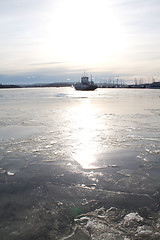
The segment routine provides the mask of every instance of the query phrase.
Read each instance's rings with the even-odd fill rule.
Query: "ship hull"
[[[97,89],[97,85],[94,84],[90,85],[76,84],[75,83],[74,87],[76,90],[85,91],[92,91],[96,89]]]

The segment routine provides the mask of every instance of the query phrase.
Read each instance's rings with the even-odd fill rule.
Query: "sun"
[[[55,57],[58,61],[63,61],[73,65],[79,65],[88,66],[101,65],[104,63],[112,61],[119,52],[123,51],[123,49],[125,42],[123,38],[123,32],[120,25],[118,20],[115,15],[112,8],[109,6],[108,1],[102,0],[83,0],[79,1],[71,0],[60,0],[57,4],[49,23],[48,30],[47,42],[48,48],[49,53]]]

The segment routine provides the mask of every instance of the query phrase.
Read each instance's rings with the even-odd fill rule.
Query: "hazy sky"
[[[145,76],[149,80],[153,76],[158,79],[160,75],[160,0],[4,0],[0,0],[0,83],[11,82],[15,82],[16,79],[18,83],[25,82],[51,82],[69,79],[76,82],[84,69],[89,73],[94,74],[97,80],[117,77],[121,77],[125,79],[132,79]]]

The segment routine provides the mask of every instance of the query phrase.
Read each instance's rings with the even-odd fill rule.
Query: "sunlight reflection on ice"
[[[72,124],[74,125],[73,134],[73,138],[76,139],[76,151],[73,155],[74,160],[78,162],[83,168],[88,168],[93,167],[93,162],[94,164],[95,159],[94,155],[96,154],[98,147],[97,135],[98,133],[98,122],[96,116],[96,110],[92,105],[89,99],[85,99],[82,103],[73,110],[74,114],[72,116]]]
[[[95,161],[96,160],[94,156],[94,152],[87,150],[83,150],[81,151],[80,151],[73,155],[74,160],[78,162],[84,169],[93,168],[94,168],[94,165],[93,164]]]

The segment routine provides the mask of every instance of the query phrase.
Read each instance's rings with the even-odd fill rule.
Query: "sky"
[[[94,76],[95,81],[104,82],[108,79],[123,79],[129,82],[139,79],[150,82],[153,78],[160,81],[160,0],[4,0],[0,0],[0,83],[5,84],[14,83],[18,84],[29,83],[68,81],[78,81],[84,70],[88,73]]]

